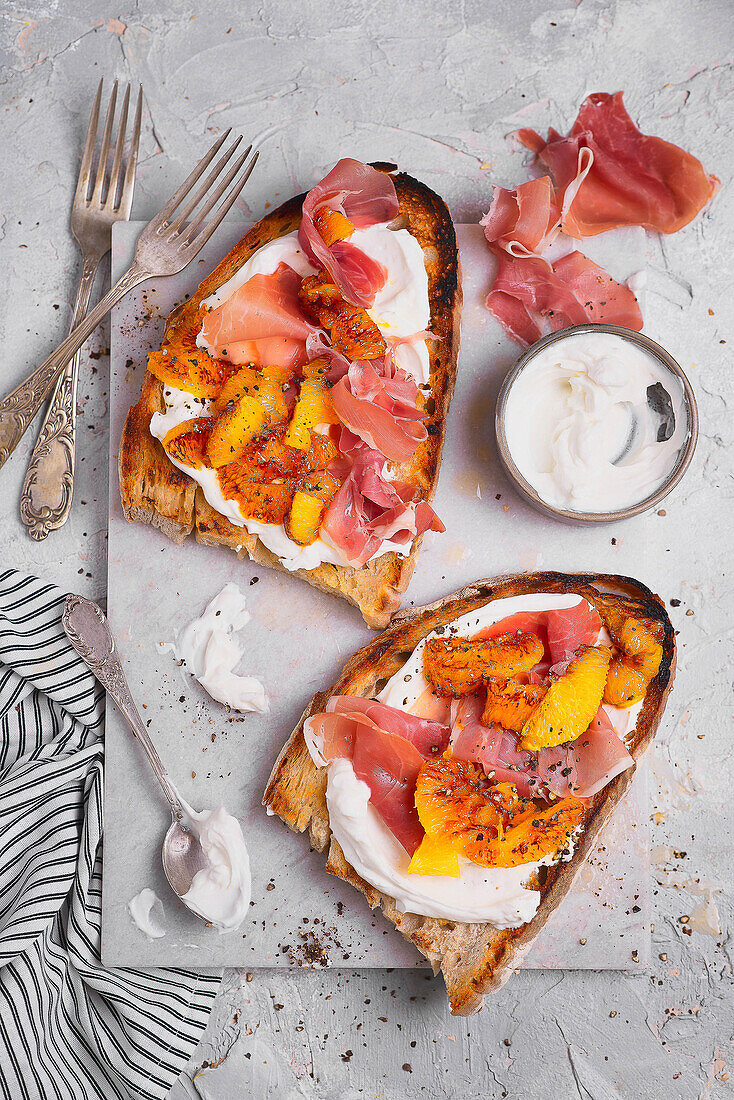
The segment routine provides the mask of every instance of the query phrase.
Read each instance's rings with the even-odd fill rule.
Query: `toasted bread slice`
[[[431,500],[437,484],[447,414],[455,384],[460,336],[461,284],[456,234],[448,209],[440,197],[414,178],[401,173],[393,175],[400,211],[396,224],[408,229],[423,247],[428,279],[432,338],[428,342],[431,390],[419,394],[429,435],[407,463],[391,466],[397,478],[418,485]],[[192,533],[203,544],[229,547],[242,556],[274,568],[285,569],[278,558],[244,528],[232,524],[208,504],[200,488],[172,465],[160,443],[149,434],[152,413],[164,410],[163,384],[147,372],[139,402],[128,412],[120,444],[119,473],[123,509],[127,520],[149,523],[180,544]],[[391,551],[359,568],[323,564],[312,570],[298,570],[296,574],[314,586],[357,605],[369,626],[382,629],[391,619],[410,580],[419,550],[420,539],[415,540],[406,558]],[[200,286],[191,300],[175,309],[167,321],[167,337],[203,301],[227,280],[263,245],[298,228],[304,194],[283,204],[254,225]],[[393,171],[393,165],[375,164],[380,170]]]
[[[660,599],[638,581],[615,575],[583,574],[570,575],[548,572],[503,577],[479,581],[433,604],[399,613],[385,632],[352,656],[333,687],[314,696],[277,760],[264,795],[264,804],[296,831],[308,830],[315,849],[328,852],[327,870],[362,890],[371,908],[381,906],[385,916],[423,953],[436,972],[443,972],[453,1014],[469,1015],[481,1008],[485,994],[499,989],[517,966],[543,926],[565,896],[577,874],[593,850],[600,830],[629,788],[636,768],[621,773],[593,798],[587,822],[569,861],[551,865],[542,881],[532,884],[542,894],[539,908],[532,921],[517,928],[501,930],[488,923],[469,924],[399,912],[393,898],[383,894],[361,879],[347,862],[337,841],[331,836],[325,797],[326,771],[315,767],[304,741],[303,723],[313,714],[323,711],[332,693],[375,697],[427,634],[493,600],[538,592],[579,593],[602,613],[615,607],[663,624],[663,656],[659,671],[649,686],[633,733],[624,741],[636,762],[655,736],[673,680],[675,665],[674,631]]]

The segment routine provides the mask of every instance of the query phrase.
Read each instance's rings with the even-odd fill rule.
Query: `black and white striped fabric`
[[[12,570],[0,571],[0,1097],[9,1100],[107,1100],[164,1097],[189,1058],[205,1026],[221,975],[169,969],[143,971],[104,968],[100,962],[103,739],[104,693],[70,645],[60,625],[64,594],[56,587]]]

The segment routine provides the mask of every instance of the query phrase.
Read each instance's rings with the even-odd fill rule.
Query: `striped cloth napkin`
[[[70,645],[60,623],[65,595],[55,586],[12,570],[0,571],[0,1096],[14,1100],[121,1100],[164,1097],[190,1057],[206,1025],[221,975],[179,969],[136,970],[104,968],[100,961],[104,693]]]

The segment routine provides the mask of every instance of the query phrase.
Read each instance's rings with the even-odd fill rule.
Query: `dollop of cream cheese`
[[[140,931],[144,933],[149,939],[156,939],[164,937],[166,933],[164,925],[164,913],[163,904],[152,889],[146,887],[130,900],[127,907],[133,921]]]
[[[252,618],[247,610],[244,595],[236,584],[229,583],[210,602],[201,616],[187,625],[173,643],[163,643],[163,648],[170,649],[178,660],[183,660],[188,671],[192,673],[212,698],[240,712],[267,713],[270,707],[263,683],[256,677],[237,674],[234,670],[244,655],[244,650],[235,636]]]
[[[317,767],[327,765],[327,801],[330,827],[348,861],[365,881],[394,898],[399,911],[466,922],[487,921],[499,928],[517,927],[533,919],[541,899],[538,891],[524,886],[539,866],[553,862],[548,858],[514,868],[484,868],[462,858],[460,878],[439,877],[408,874],[410,858],[369,802],[369,786],[357,778],[350,760],[336,759],[327,763],[308,720],[303,727],[307,747]],[[446,625],[441,634],[469,636],[517,612],[543,611],[573,607],[583,599],[579,594],[538,593],[494,600]],[[400,710],[410,711],[429,687],[423,675],[423,639],[376,699]],[[638,715],[641,704],[627,711],[605,708],[620,737]],[[597,643],[609,643],[609,636],[603,627]],[[568,859],[573,846],[572,837],[562,858]]]
[[[196,812],[181,798],[184,815],[183,824],[197,837],[208,860],[208,865],[196,873],[186,894],[182,895],[182,901],[203,919],[225,933],[236,930],[241,924],[248,912],[251,896],[251,877],[249,856],[240,822],[223,807]]]
[[[505,412],[505,429],[508,448],[519,472],[549,506],[589,513],[612,512],[638,504],[657,490],[671,472],[687,436],[688,427],[682,383],[656,357],[632,341],[616,334],[592,331],[568,336],[540,350],[524,367],[509,390]],[[661,432],[660,398],[669,403],[666,419],[675,423]]]
[[[388,273],[385,285],[376,296],[374,306],[368,311],[386,337],[405,338],[424,331],[430,323],[428,280],[422,248],[407,229],[390,230],[385,223],[354,231],[350,240],[385,267]],[[169,455],[169,461],[200,486],[208,503],[233,524],[257,536],[288,570],[311,570],[324,563],[346,566],[355,565],[324,531],[310,546],[301,547],[288,537],[282,524],[268,524],[244,517],[237,502],[223,496],[216,470],[191,468]],[[265,244],[225,283],[203,303],[213,308],[225,301],[242,285],[257,274],[272,275],[283,261],[304,277],[315,272],[298,241],[299,234],[295,231]],[[175,427],[187,420],[208,415],[213,403],[166,385],[163,392],[166,411],[153,413],[150,425],[151,434],[160,441]],[[394,355],[396,364],[414,377],[418,385],[428,384],[430,374],[429,356],[425,339],[397,344]],[[385,540],[373,558],[392,551],[405,557],[411,546]],[[200,332],[196,343],[207,348]]]

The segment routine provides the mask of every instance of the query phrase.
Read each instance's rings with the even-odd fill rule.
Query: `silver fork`
[[[251,157],[251,145],[240,155],[213,192],[212,188],[223,172],[241,141],[240,136],[227,148],[195,192],[190,194],[229,136],[229,128],[215,143],[160,212],[145,226],[138,238],[132,264],[116,283],[61,344],[25,381],[0,402],[0,467],[6,462],[41,404],[67,363],[114,305],[132,289],[150,277],[173,275],[182,270],[195,257],[210,238],[238,197],[257,162],[258,152]]]
[[[103,84],[101,79],[93,106],[72,207],[71,229],[82,253],[82,270],[72,316],[71,331],[85,315],[99,263],[110,249],[113,222],[129,219],[132,204],[141,125],[142,85],[139,91],[132,134],[126,164],[123,160],[131,86],[125,91],[111,170],[106,173],[119,83],[115,81],[108,106],[96,174],[92,176],[93,163]],[[81,347],[65,367],[56,384],[30,460],[21,495],[20,514],[32,537],[39,541],[65,524],[71,509],[74,488],[76,400]]]

